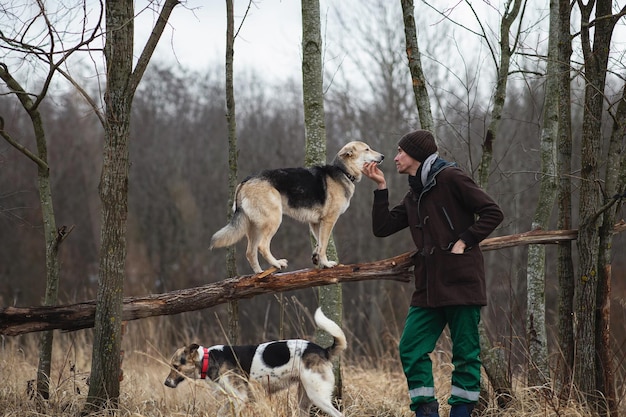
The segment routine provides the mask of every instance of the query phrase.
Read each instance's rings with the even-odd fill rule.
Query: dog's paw
[[[313,253],[312,256],[312,260],[313,264],[317,266],[321,266],[323,268],[331,268],[337,265],[337,262],[327,260],[326,258],[322,259],[317,253]]]
[[[287,268],[288,264],[288,261],[285,259],[279,259],[272,265],[275,267],[279,269],[283,269]]]

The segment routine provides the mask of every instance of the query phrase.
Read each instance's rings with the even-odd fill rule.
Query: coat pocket
[[[438,280],[446,284],[474,283],[478,281],[483,267],[479,264],[479,260],[474,252],[474,247],[461,254],[455,254],[449,251],[437,250],[437,264],[435,269]]]

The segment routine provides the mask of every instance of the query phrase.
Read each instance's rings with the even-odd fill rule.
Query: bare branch
[[[167,0],[160,13],[155,26],[139,58],[136,66],[129,83],[129,90],[133,95],[144,73],[160,39],[170,16],[175,6],[179,4],[179,0]]]
[[[17,96],[25,110],[32,116],[33,107],[33,103],[29,96],[17,81],[12,77],[7,68],[3,63],[0,63],[0,79],[2,79],[13,93]],[[43,170],[47,170],[48,166],[47,162],[43,160],[12,138],[10,134],[4,130],[4,120],[2,120],[0,124],[0,135],[10,144],[38,165]]]
[[[233,37],[233,38],[237,38],[238,35],[248,15],[253,2],[254,1],[250,0],[247,7],[243,17],[238,28],[237,29]]]
[[[29,150],[18,142],[13,139],[4,129],[4,122],[0,116],[0,124],[3,124],[0,128],[0,135],[11,145],[23,154],[34,162],[41,168],[45,170],[48,169],[47,163],[39,158]]]

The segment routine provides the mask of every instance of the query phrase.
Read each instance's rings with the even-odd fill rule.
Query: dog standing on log
[[[317,326],[330,334],[333,338],[333,344],[327,348],[323,348],[316,344],[302,339],[295,339],[269,342],[257,345],[243,346],[218,345],[210,347],[205,347],[195,344],[179,348],[172,357],[170,362],[171,370],[165,381],[166,386],[174,388],[187,377],[207,379],[216,383],[234,399],[235,413],[239,414],[241,408],[249,398],[249,381],[255,381],[261,384],[271,393],[286,389],[293,383],[297,383],[300,412],[302,416],[308,416],[311,403],[332,417],[342,417],[341,413],[333,406],[331,400],[335,382],[332,360],[346,349],[347,345],[345,334],[337,324],[325,316],[319,307],[314,316]],[[229,404],[225,403],[220,409],[217,415],[228,415]]]
[[[373,162],[382,163],[384,155],[371,149],[365,142],[352,141],[341,148],[330,165],[266,170],[244,180],[236,188],[233,209],[234,213],[230,222],[212,236],[210,249],[231,246],[247,235],[247,243],[246,257],[255,274],[262,272],[258,257],[258,251],[270,265],[278,269],[286,268],[288,263],[287,259],[275,259],[270,250],[271,240],[280,227],[283,213],[301,222],[308,223],[311,231],[316,240],[316,246],[312,255],[312,262],[325,268],[334,267],[337,263],[327,259],[326,250],[332,231],[337,220],[348,208],[355,189],[355,183],[361,180],[363,163]]]

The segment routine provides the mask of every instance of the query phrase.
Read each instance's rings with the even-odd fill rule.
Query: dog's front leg
[[[225,403],[220,408],[218,412],[218,416],[231,417],[240,415],[243,408],[248,401],[249,397],[249,392],[247,382],[242,376],[235,373],[221,376],[219,380],[219,385],[223,393],[227,398]]]
[[[327,260],[327,249],[333,228],[338,217],[336,217],[329,219],[321,219],[319,223],[310,223],[310,229],[317,241],[315,249],[312,255],[312,260],[313,264],[318,265],[324,268],[330,268],[336,266],[337,262]]]

